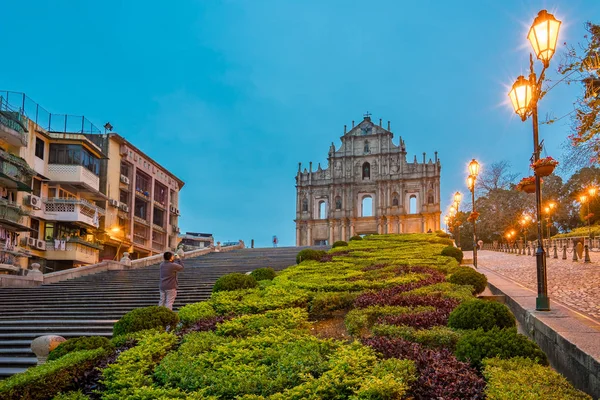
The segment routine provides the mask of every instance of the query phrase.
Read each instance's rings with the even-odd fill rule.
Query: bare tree
[[[499,189],[503,189],[505,190],[509,189],[519,174],[510,172],[510,163],[506,160],[498,162],[494,162],[490,166],[483,169],[481,174],[477,180],[477,188],[480,195],[486,196],[491,191]]]

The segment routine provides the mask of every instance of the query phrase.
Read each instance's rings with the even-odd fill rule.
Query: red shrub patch
[[[461,400],[466,399],[475,400],[484,399],[485,382],[468,363],[458,361],[451,352],[445,349],[441,350],[433,350],[416,343],[412,343],[400,338],[372,337],[361,340],[363,344],[368,345],[382,353],[385,358],[392,358],[409,359],[414,361],[419,374],[417,381],[410,390],[416,400],[442,399],[447,400]]]
[[[388,315],[377,318],[377,323],[381,324],[396,325],[404,325],[413,327],[417,329],[428,329],[437,326],[447,325],[448,318],[450,311],[441,309],[430,311],[414,314]]]

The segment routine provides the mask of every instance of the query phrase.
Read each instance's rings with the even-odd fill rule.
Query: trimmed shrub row
[[[69,353],[58,359],[36,367],[19,374],[14,375],[7,379],[0,382],[0,397],[4,400],[19,400],[23,399],[38,400],[51,398],[60,392],[72,388],[75,382],[82,378],[85,372],[90,370],[94,367],[98,360],[105,356],[107,352],[105,349],[100,348],[93,350],[86,350]]]
[[[89,337],[80,337],[68,339],[60,344],[55,349],[51,351],[48,357],[48,361],[56,360],[71,352],[85,350],[92,350],[100,348],[103,348],[107,350],[112,350],[114,347],[110,340],[104,337],[94,336]]]
[[[447,246],[442,250],[441,255],[455,258],[459,263],[462,262],[464,256],[462,250],[456,247],[452,246]]]

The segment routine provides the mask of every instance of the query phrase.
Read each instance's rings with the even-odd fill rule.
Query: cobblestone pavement
[[[593,261],[587,264],[582,261],[576,261],[546,258],[547,264],[548,288],[550,300],[556,300],[578,311],[591,317],[600,322],[600,253],[593,252],[590,257]],[[485,250],[478,252],[478,266],[482,266],[517,282],[537,292],[536,257]],[[472,252],[465,252],[465,258],[472,258]]]

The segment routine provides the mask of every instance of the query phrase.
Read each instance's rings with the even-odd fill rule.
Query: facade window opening
[[[396,207],[400,204],[399,203],[398,197],[394,197],[392,200],[392,206]]]
[[[36,137],[35,148],[35,156],[43,160],[44,158],[44,154],[45,142],[41,139],[38,137]]]
[[[324,201],[320,201],[318,207],[319,205],[319,218],[322,219],[327,219],[327,203]]]
[[[366,154],[370,153],[369,142],[366,140],[365,139],[364,146],[364,153]]]
[[[308,201],[305,197],[302,201],[302,212],[308,212]]]
[[[432,193],[429,193],[428,196],[428,204],[433,204],[434,202],[434,197]]]
[[[341,210],[342,208],[342,200],[340,196],[337,196],[335,199],[336,210]]]
[[[409,214],[415,214],[417,211],[417,199],[415,195],[411,195],[409,199]]]
[[[362,198],[361,211],[361,216],[364,217],[369,217],[373,216],[373,201],[371,197],[370,196],[366,196]]]
[[[367,162],[365,162],[362,167],[362,179],[370,179],[370,164]]]

